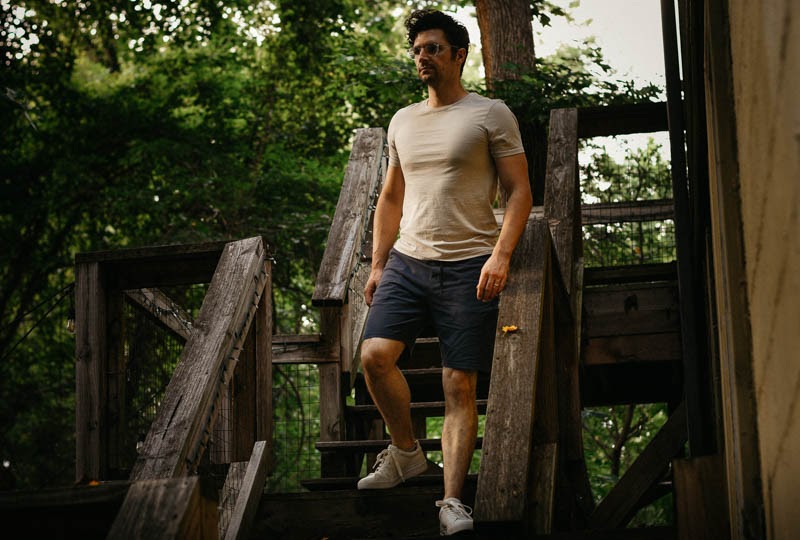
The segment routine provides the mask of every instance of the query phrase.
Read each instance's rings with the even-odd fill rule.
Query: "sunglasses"
[[[428,56],[438,56],[444,49],[451,48],[459,49],[460,47],[452,45],[444,45],[434,42],[419,46],[415,46],[409,49],[408,52],[409,57],[413,59],[419,56],[422,53],[423,49]]]

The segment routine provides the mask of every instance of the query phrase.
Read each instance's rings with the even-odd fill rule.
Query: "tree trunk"
[[[517,79],[517,68],[525,71],[535,69],[535,59],[531,12],[528,0],[509,0],[503,1],[475,0],[476,12],[481,35],[482,54],[486,75],[487,88],[492,92],[495,80]]]
[[[503,99],[502,88],[495,85],[495,81],[516,80],[520,72],[529,72],[535,69],[535,56],[532,23],[532,16],[529,0],[475,0],[477,18],[481,36],[482,57],[484,65],[487,88],[493,96]],[[543,204],[544,194],[543,186],[546,158],[546,133],[545,126],[538,125],[533,119],[525,118],[518,110],[514,110],[519,122],[524,146],[529,164],[529,176],[533,192],[534,204]]]

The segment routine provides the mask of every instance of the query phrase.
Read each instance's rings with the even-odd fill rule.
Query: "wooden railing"
[[[121,408],[125,400],[113,401],[119,393],[124,370],[121,309],[123,294],[150,307],[170,305],[171,301],[154,287],[211,280],[197,319],[175,326],[157,315],[163,310],[152,309],[153,319],[187,340],[130,476],[132,483],[109,535],[114,538],[171,537],[176,535],[216,539],[218,514],[215,494],[209,497],[201,479],[196,474],[215,432],[227,431],[230,435],[218,441],[230,461],[249,460],[250,466],[230,469],[246,471],[228,529],[228,537],[236,537],[246,529],[247,521],[262,490],[271,440],[271,334],[270,265],[262,239],[258,237],[222,245],[182,246],[79,255],[77,262],[76,318],[77,342],[77,407],[78,443],[76,472],[79,479],[103,479],[110,460],[107,450],[115,444],[111,436],[121,428],[108,411]],[[240,386],[251,391],[232,392],[228,389],[235,372]],[[219,419],[219,411],[225,405],[233,413]]]

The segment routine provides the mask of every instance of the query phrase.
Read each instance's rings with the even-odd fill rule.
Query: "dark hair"
[[[408,32],[407,37],[409,47],[413,47],[417,34],[423,31],[439,29],[443,31],[450,45],[457,47],[450,51],[454,58],[457,49],[463,48],[468,50],[470,44],[468,31],[465,26],[450,16],[443,13],[441,11],[429,9],[423,9],[412,12],[405,22],[405,26]],[[462,64],[461,69],[463,73],[464,64]]]

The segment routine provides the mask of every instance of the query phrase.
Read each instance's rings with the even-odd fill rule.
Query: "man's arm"
[[[386,179],[381,192],[376,208],[373,223],[373,240],[372,269],[364,291],[366,304],[371,306],[374,293],[378,285],[390,251],[397,237],[402,214],[405,186],[404,176],[401,168],[397,166],[389,166]]]
[[[500,182],[508,195],[507,204],[499,237],[492,254],[483,267],[477,287],[477,299],[487,302],[495,298],[503,289],[507,282],[511,256],[525,228],[532,206],[532,198],[528,176],[527,160],[524,153],[495,159]]]

